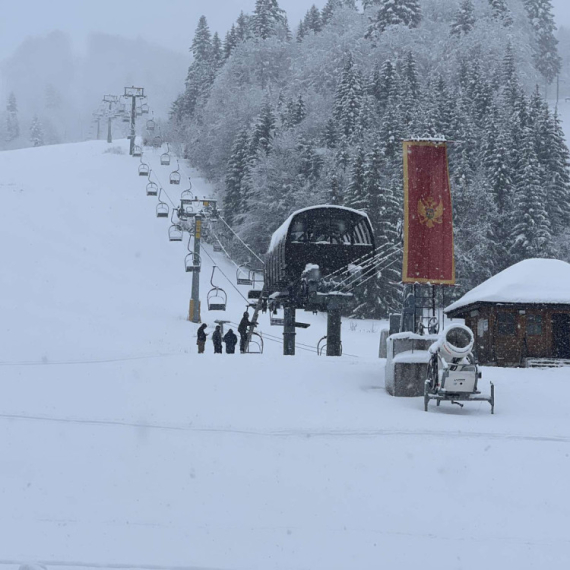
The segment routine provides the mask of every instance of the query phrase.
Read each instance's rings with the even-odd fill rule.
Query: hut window
[[[515,315],[512,313],[500,312],[497,314],[498,322],[498,334],[501,336],[510,336],[515,335],[516,330],[515,321]]]
[[[526,322],[526,329],[527,335],[532,336],[537,336],[542,335],[542,315],[527,315]]]

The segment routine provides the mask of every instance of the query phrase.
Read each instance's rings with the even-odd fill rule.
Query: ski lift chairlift
[[[263,354],[264,344],[263,339],[260,333],[253,332],[247,345],[246,352],[250,354]]]
[[[193,252],[191,252],[186,255],[185,260],[185,272],[193,272],[200,269],[200,261],[199,257]]]
[[[179,170],[179,164],[177,160],[177,169],[170,174],[170,181],[169,179],[170,184],[180,185],[181,176]]]
[[[167,153],[163,153],[160,158],[160,164],[164,166],[166,166],[170,165],[170,155],[166,152]]]
[[[140,105],[141,114],[149,114],[149,106],[147,103],[144,103]]]
[[[172,225],[171,225],[168,231],[169,241],[174,242],[181,242],[183,238],[183,231],[179,225],[174,224]]]
[[[135,145],[133,151],[133,157],[142,157],[142,149],[139,145]]]
[[[149,165],[143,162],[142,159],[142,155],[141,158],[141,163],[138,168],[138,172],[139,176],[143,176],[148,177],[149,175],[150,170]]]
[[[154,132],[155,128],[155,121],[152,119],[148,119],[146,122],[146,127],[147,131],[152,132]]]
[[[214,274],[217,267],[214,265],[212,269],[212,273],[210,281],[212,288],[207,295],[207,303],[209,311],[225,311],[227,304],[227,295],[225,291],[221,288],[217,286],[213,283]]]
[[[156,208],[156,216],[159,218],[168,218],[169,212],[169,208],[167,204],[161,200],[161,197],[162,189],[161,187],[158,198],[159,201]]]
[[[244,264],[238,267],[236,274],[236,280],[238,285],[244,285],[251,286],[253,283],[251,276],[251,272]]]

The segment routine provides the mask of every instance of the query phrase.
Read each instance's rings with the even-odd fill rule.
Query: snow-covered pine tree
[[[342,0],[327,0],[327,1],[321,12],[321,22],[323,26],[326,26],[331,20],[334,14],[338,9],[342,7]]]
[[[237,34],[235,24],[232,24],[231,29],[227,32],[224,40],[223,49],[224,58],[228,59],[233,52],[238,42]]]
[[[551,0],[524,0],[525,7],[531,24],[535,34],[534,59],[536,68],[543,76],[547,84],[550,84],[560,72],[561,66],[561,59],[557,50],[558,41],[555,36],[556,27],[554,19],[552,3]]]
[[[218,32],[215,32],[212,39],[212,52],[211,56],[212,60],[212,64],[214,68],[214,73],[216,74],[224,63],[224,54],[221,40],[220,40]]]
[[[512,15],[508,6],[506,0],[488,0],[490,6],[492,11],[493,18],[498,21],[502,22],[505,27],[512,25],[513,21]]]
[[[303,98],[301,94],[299,94],[297,101],[295,105],[294,110],[293,121],[295,126],[298,125],[306,118],[307,114],[306,106]]]
[[[322,24],[321,14],[318,8],[313,4],[306,14],[303,21],[304,25],[305,32],[312,32],[316,34],[322,30],[323,22]]]
[[[330,177],[328,185],[329,189],[328,198],[328,203],[334,205],[343,205],[343,198],[339,179],[337,174],[333,173]]]
[[[545,167],[547,173],[549,177],[547,190],[551,224],[554,232],[561,233],[568,230],[570,226],[570,153],[566,144],[566,138],[558,112],[550,115],[550,127],[549,131],[550,149]]]
[[[277,35],[278,31],[278,25],[283,23],[283,13],[278,4],[277,0],[256,0],[256,3],[252,19],[252,30],[255,37],[264,40],[270,37]]]
[[[322,159],[317,153],[312,143],[303,136],[300,136],[297,145],[297,150],[300,162],[299,171],[300,180],[305,188],[313,188],[315,184],[319,179],[322,166]]]
[[[380,258],[385,258],[379,263],[377,276],[372,278],[364,285],[367,296],[367,314],[375,313],[380,317],[386,317],[401,306],[401,297],[400,276],[401,266],[399,262],[400,254],[396,253],[399,244],[398,223],[401,218],[401,207],[393,192],[393,188],[385,183],[384,175],[386,167],[382,151],[378,145],[374,145],[366,157],[365,174],[365,185],[368,204],[367,210],[373,226],[377,251],[381,252]]]
[[[378,88],[374,88],[374,94],[381,108],[385,109],[388,104],[394,99],[396,88],[396,71],[394,66],[390,60],[386,60],[381,68]]]
[[[350,140],[357,126],[363,96],[363,92],[361,76],[358,70],[356,70],[352,56],[349,54],[345,61],[344,68],[337,89],[335,97],[335,102],[334,117],[339,121],[341,135],[348,140]]]
[[[44,133],[42,125],[37,115],[34,115],[31,125],[30,130],[30,141],[34,147],[43,146],[44,144]]]
[[[253,35],[252,29],[253,25],[253,16],[247,15],[242,11],[236,22],[236,37],[237,43],[244,42],[251,38]]]
[[[327,149],[332,149],[336,148],[338,140],[337,139],[337,133],[336,122],[331,118],[326,122],[323,138],[323,142]]]
[[[535,150],[533,133],[529,127],[524,127],[519,159],[517,166],[516,189],[514,204],[513,218],[515,222],[512,234],[512,240],[510,250],[514,262],[533,257],[548,257],[550,253],[552,242],[551,226],[546,209],[546,198],[544,189],[541,183],[540,165]]]
[[[458,37],[468,34],[474,27],[476,20],[474,14],[474,8],[472,0],[462,0],[457,12],[456,13],[451,25],[451,34]]]
[[[201,16],[192,43],[190,50],[193,55],[193,60],[189,68],[186,83],[186,88],[183,98],[181,109],[183,117],[191,117],[195,114],[196,108],[200,101],[205,101],[208,97],[210,88],[215,78],[215,70],[212,58],[212,41],[210,31],[205,16]]]
[[[366,192],[365,168],[366,156],[362,147],[357,147],[351,166],[351,177],[350,182],[345,199],[345,205],[358,210],[365,210],[368,203]]]
[[[261,152],[266,155],[270,154],[272,141],[275,131],[276,119],[270,104],[267,100],[253,128],[250,147],[250,156],[254,156]]]
[[[19,137],[20,131],[18,117],[18,112],[17,101],[14,93],[12,91],[8,98],[6,109],[6,138],[7,142],[11,142]]]
[[[367,38],[383,32],[388,27],[394,25],[404,25],[410,28],[416,28],[420,23],[422,19],[420,5],[418,0],[378,0],[374,3],[379,5],[378,9],[372,18],[370,18],[370,23],[367,34]]]
[[[297,30],[296,36],[296,40],[299,44],[303,39],[306,35],[305,25],[302,19],[299,23]]]
[[[228,164],[225,180],[224,209],[226,221],[231,224],[235,222],[243,212],[246,195],[246,182],[250,167],[251,161],[249,138],[249,130],[245,127],[237,135],[232,146],[230,158]]]

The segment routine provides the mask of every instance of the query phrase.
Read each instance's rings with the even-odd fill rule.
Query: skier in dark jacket
[[[237,343],[237,337],[231,328],[223,337],[223,341],[226,345],[226,354],[235,354],[235,347]]]
[[[248,329],[252,324],[249,319],[249,315],[247,311],[245,311],[238,327],[238,332],[240,335],[240,352],[245,353],[246,346],[247,340]]]
[[[199,328],[197,332],[197,338],[198,352],[199,354],[203,354],[205,349],[205,345],[208,334],[205,331],[207,324],[203,323]]]
[[[214,346],[214,353],[217,354],[221,354],[222,352],[222,343],[221,326],[217,325],[215,330],[213,334],[212,335],[212,339]]]

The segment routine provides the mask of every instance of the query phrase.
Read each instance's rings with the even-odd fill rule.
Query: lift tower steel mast
[[[136,87],[132,87],[125,87],[123,97],[127,98],[131,97],[131,114],[130,121],[131,131],[129,136],[130,142],[130,149],[129,153],[132,157],[134,150],[136,132],[135,134],[136,107],[137,99],[145,99],[144,88]]]
[[[112,143],[112,109],[113,105],[117,104],[119,100],[119,97],[115,95],[105,95],[103,98],[103,102],[109,104],[108,111],[108,126],[107,139],[107,143]]]

